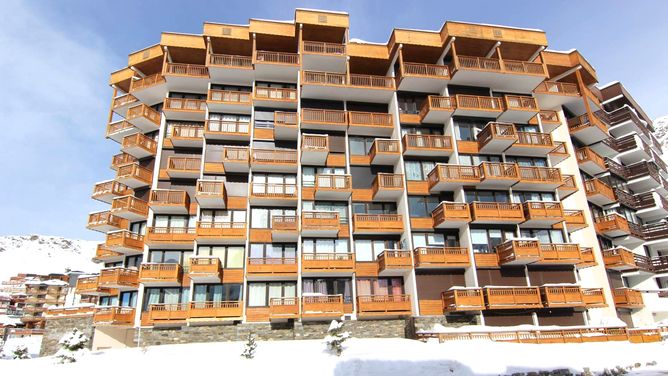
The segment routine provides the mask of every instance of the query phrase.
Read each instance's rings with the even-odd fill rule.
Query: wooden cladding
[[[181,284],[181,280],[183,273],[182,266],[178,264],[150,263],[143,263],[140,267],[139,278],[141,283],[148,284],[162,283],[169,284]]]
[[[401,215],[395,214],[353,214],[353,231],[356,233],[399,233],[403,232],[403,220]]]

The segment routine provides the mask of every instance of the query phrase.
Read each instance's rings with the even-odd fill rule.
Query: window
[[[252,92],[252,88],[251,87],[243,86],[230,85],[220,84],[211,84],[211,89],[216,90],[241,91],[239,92]]]
[[[189,264],[189,259],[192,255],[192,251],[166,250],[150,250],[149,253],[149,258],[150,262],[155,263],[159,263],[180,264],[185,265]]]
[[[352,283],[351,279],[339,278],[304,278],[302,281],[302,293],[313,295],[315,294],[326,295],[343,295],[344,303],[348,304],[352,303]]]
[[[345,202],[313,201],[302,201],[302,211],[335,211],[339,213],[340,223],[348,223],[348,204]]]
[[[270,129],[274,129],[274,111],[257,111],[256,109],[254,116],[254,124],[255,128]]]
[[[430,196],[408,196],[409,212],[410,217],[431,217],[431,212],[438,206],[440,202],[438,197]]]
[[[242,133],[248,133],[250,128],[250,116],[245,115],[214,113],[209,113],[208,130],[215,132],[228,132],[233,133],[237,132]]]
[[[131,223],[129,229],[132,233],[144,235],[146,227],[146,223],[147,222],[143,221],[141,222],[137,222]]]
[[[396,203],[392,202],[353,202],[352,207],[354,214],[397,214],[397,207]]]
[[[115,296],[100,296],[98,302],[97,306],[118,306],[118,298]]]
[[[467,203],[478,202],[509,202],[509,193],[505,191],[488,191],[476,190],[474,191],[465,191],[465,199]]]
[[[185,216],[181,215],[155,215],[154,222],[153,226],[160,228],[181,228],[194,227],[196,222],[194,217]]]
[[[396,277],[392,278],[357,278],[357,296],[380,295],[385,296],[404,295],[404,286],[402,277]]]
[[[137,297],[137,291],[129,291],[127,292],[121,292],[119,302],[121,307],[136,307]]]
[[[521,166],[532,166],[545,167],[547,166],[547,162],[545,158],[533,157],[522,157],[506,156],[506,163],[516,163]]]
[[[514,238],[514,231],[497,229],[471,229],[472,248],[475,253],[495,253],[495,247],[507,240]]]
[[[241,284],[201,284],[194,286],[194,292],[193,301],[198,302],[210,302],[233,301],[239,301],[241,298]]]
[[[250,252],[249,259],[282,259],[284,258],[291,259],[296,259],[296,244],[284,244],[262,243],[254,243],[250,245]]]
[[[127,256],[125,262],[125,267],[132,268],[139,268],[141,263],[143,259],[143,255],[135,255],[133,256]]]
[[[244,246],[222,246],[218,245],[216,246],[198,246],[198,256],[209,256],[218,257],[221,263],[223,268],[233,269],[234,268],[243,268],[244,264]]]
[[[189,302],[190,291],[190,287],[171,287],[167,288],[146,288],[145,293],[142,310],[146,312],[151,304],[180,304]]]
[[[350,136],[349,139],[349,147],[351,155],[367,155],[370,151],[375,138],[368,137]]]
[[[302,253],[350,253],[349,248],[348,239],[304,239],[302,242]]]
[[[501,162],[501,157],[496,155],[473,155],[461,154],[459,157],[459,163],[463,165],[476,166],[483,162]]]
[[[268,174],[254,174],[252,177],[252,193],[257,195],[274,194],[294,195],[296,192],[296,175]]]
[[[398,101],[399,109],[400,113],[409,114],[418,114],[421,108],[422,103],[424,100],[424,98],[416,97],[399,96]]]
[[[533,192],[517,191],[513,191],[513,201],[517,203],[522,203],[528,201],[540,201],[547,202],[556,201],[554,193],[550,192]]]
[[[521,229],[520,233],[522,237],[529,238],[536,238],[542,243],[564,243],[565,241],[563,233],[561,230],[537,229]]]
[[[271,208],[273,209],[265,208],[251,208],[251,228],[262,228],[266,229],[272,227],[272,217],[277,216],[296,216],[296,209]]]
[[[285,298],[296,297],[296,282],[272,282],[268,283],[264,282],[248,282],[248,307],[264,307],[269,306],[269,303],[272,298]]]
[[[336,167],[302,167],[302,185],[305,187],[311,187],[315,186],[315,176],[318,174],[322,174],[345,175],[345,169]]]
[[[475,141],[479,132],[485,127],[487,123],[494,120],[490,119],[478,118],[463,118],[459,117],[454,119],[455,124],[456,136],[458,140],[469,141]]]
[[[426,181],[428,177],[428,173],[432,171],[436,164],[434,161],[405,161],[406,179],[412,181]]]
[[[460,247],[459,239],[457,234],[431,233],[412,233],[412,239],[414,248],[421,247]]]
[[[539,129],[537,125],[523,125],[515,124],[515,127],[518,132],[537,133],[539,132]]]
[[[376,240],[358,239],[354,239],[356,261],[362,262],[365,261],[375,261],[380,253],[387,249],[400,249],[399,242],[392,240]]]
[[[443,135],[443,131],[441,128],[429,127],[403,127],[402,126],[401,131],[402,136],[407,134],[426,135]]]
[[[200,215],[200,221],[207,223],[245,223],[246,219],[246,210],[220,210],[202,209]]]

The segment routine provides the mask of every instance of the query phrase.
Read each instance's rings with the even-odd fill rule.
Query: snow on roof
[[[372,45],[381,45],[385,46],[386,44],[387,43],[377,42],[371,42],[367,41],[357,38],[351,38],[350,40],[349,38],[349,43],[369,44]]]
[[[270,19],[254,18],[250,18],[250,20],[262,21],[269,22],[284,23],[289,24],[293,24],[296,22],[293,20],[276,20]]]
[[[296,10],[312,11],[317,12],[322,12],[327,13],[338,14],[349,15],[349,13],[344,11],[336,11],[319,9],[311,8],[296,8]]]
[[[483,23],[473,22],[461,21],[451,20],[447,22],[452,22],[469,24],[485,26],[496,27],[519,30],[533,31],[540,32],[545,32],[544,30],[540,29],[533,28],[517,27],[503,25],[493,24]]]
[[[52,280],[41,281],[37,280],[31,281],[26,281],[25,285],[40,285],[57,286],[61,286],[68,285],[68,283],[64,281],[52,279]]]
[[[547,52],[551,52],[558,53],[569,54],[573,52],[574,52],[578,51],[574,48],[567,50],[562,50],[550,49],[548,48],[544,50]]]
[[[20,318],[12,317],[8,316],[8,315],[4,314],[0,315],[0,326],[14,326],[19,325],[22,323]]]
[[[210,24],[226,26],[236,26],[247,27],[250,25],[248,24],[243,24],[229,23],[225,23],[210,21],[204,21],[205,24]]]

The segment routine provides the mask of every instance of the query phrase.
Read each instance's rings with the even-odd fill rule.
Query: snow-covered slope
[[[65,272],[66,268],[87,272],[97,272],[101,266],[92,262],[91,258],[95,255],[96,246],[99,242],[80,240],[71,240],[60,237],[33,235],[27,236],[0,236],[0,283],[19,273],[32,273],[41,274]]]
[[[655,135],[663,147],[664,155],[668,153],[668,115],[667,115],[656,118],[653,123],[655,130]]]

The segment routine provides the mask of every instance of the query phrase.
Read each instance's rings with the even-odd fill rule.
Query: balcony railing
[[[160,126],[160,120],[161,116],[159,112],[152,108],[142,103],[141,105],[129,108],[127,113],[126,120],[131,121],[138,118],[145,118],[151,122],[156,126]]]
[[[407,315],[410,315],[412,311],[411,299],[411,295],[359,295],[357,298],[357,308],[359,316]]]
[[[394,89],[395,85],[395,80],[391,77],[370,75],[356,74],[349,74],[348,78],[348,82],[350,86],[362,87],[373,88],[390,89]]]
[[[136,79],[131,80],[130,92],[134,92],[140,90],[141,90],[157,85],[162,84],[166,82],[164,78],[160,72],[156,74],[150,75],[142,78]]]
[[[196,195],[205,197],[220,198],[225,198],[225,186],[224,181],[208,180],[198,180],[196,188]]]
[[[311,295],[311,296],[302,296],[302,317],[338,317],[343,316],[344,312],[343,295]]]
[[[614,303],[616,307],[621,308],[640,308],[644,307],[644,303],[642,295],[640,291],[632,289],[624,288],[617,288],[612,291]]]
[[[300,303],[300,299],[297,297],[282,297],[280,298],[270,298],[269,303],[269,315],[270,319],[282,319],[297,318],[299,315]]]
[[[234,104],[246,104],[250,105],[252,93],[243,91],[222,90],[210,89],[208,93],[207,101],[212,102]]]
[[[516,132],[517,136],[517,145],[528,146],[536,146],[555,147],[551,134],[547,133],[531,132]]]
[[[484,292],[486,303],[488,309],[517,309],[540,308],[542,307],[542,303],[540,293],[538,287],[511,287],[507,288],[503,287],[485,287]]]
[[[223,222],[201,221],[197,223],[197,236],[200,237],[226,238],[239,239],[243,239],[246,235],[246,222]]]
[[[323,135],[303,134],[302,137],[302,142],[301,144],[302,150],[319,151],[329,151],[329,139],[327,135]]]
[[[297,161],[297,152],[293,150],[265,149],[252,149],[252,162],[266,164],[281,164],[296,165]]]
[[[298,117],[296,112],[292,112],[274,111],[274,126],[295,127],[298,125]],[[306,110],[302,110],[302,112],[304,111]]]
[[[241,301],[208,301],[206,302],[191,302],[189,307],[188,316],[190,319],[207,318],[218,318],[222,319],[229,318],[237,318],[242,316],[243,302]]]
[[[557,124],[561,122],[561,121],[557,112],[555,111],[546,110],[542,110],[539,112],[539,116],[541,120],[541,122],[551,124]]]
[[[448,66],[443,65],[429,64],[409,62],[403,62],[401,73],[401,77],[408,76],[419,76],[424,77],[445,78],[450,78],[449,70]]]
[[[140,282],[145,283],[180,283],[182,276],[182,266],[178,264],[169,263],[143,263],[140,267],[140,275],[139,273]]]
[[[137,158],[129,154],[122,152],[121,153],[114,155],[112,158],[111,168],[115,170],[117,170],[120,165],[122,165],[131,163],[135,163],[139,160]]]
[[[411,269],[413,264],[411,257],[411,251],[387,249],[380,253],[377,257],[378,270],[381,272],[388,269]]]
[[[305,53],[319,54],[330,55],[346,55],[346,46],[343,44],[322,42],[312,41],[307,41],[305,39],[302,43],[302,52]]]
[[[151,191],[149,202],[151,206],[157,205],[158,206],[181,206],[189,210],[190,200],[187,192],[178,190],[157,189]]]
[[[201,162],[201,158],[178,157],[170,156],[168,159],[168,170],[179,171],[196,172],[200,172]]]
[[[580,307],[585,305],[583,294],[579,286],[542,286],[540,290],[545,307]]]
[[[562,179],[561,172],[559,168],[542,167],[530,166],[518,166],[520,180],[521,182],[544,183],[551,183],[561,185],[563,181]]]
[[[450,136],[436,135],[429,135],[407,134],[403,136],[403,147],[405,151],[409,149],[414,149],[418,151],[421,149],[431,149],[439,151],[452,150],[453,148],[452,138]]]
[[[122,139],[122,149],[135,148],[140,148],[145,150],[148,154],[154,155],[157,151],[157,142],[152,138],[148,137],[140,133],[135,134],[127,136]]]
[[[466,267],[470,265],[470,259],[468,249],[459,247],[416,247],[413,254],[415,268],[428,267],[438,268],[457,267]]]
[[[133,196],[123,196],[115,198],[112,202],[111,211],[112,214],[116,213],[121,217],[123,212],[127,212],[134,213],[140,216],[144,216],[148,215],[148,202],[145,201]]]
[[[503,221],[522,222],[524,219],[522,204],[518,203],[496,202],[474,202],[470,204],[471,210],[471,216],[473,221],[478,221],[482,220],[491,221]]]
[[[577,84],[563,82],[547,81],[543,81],[534,89],[534,93],[541,94],[565,95],[570,96],[579,96],[580,94]]]
[[[107,268],[100,271],[99,279],[98,282],[101,287],[120,288],[120,287],[132,289],[138,287],[138,277],[139,273],[137,269],[121,268]]]
[[[279,52],[269,51],[265,51],[257,50],[255,53],[255,62],[258,63],[283,64],[284,65],[299,65],[299,54],[295,53]]]
[[[302,253],[302,272],[317,271],[321,272],[325,271],[334,272],[338,271],[343,272],[352,272],[355,266],[354,253],[320,253]]]
[[[105,246],[114,250],[123,251],[131,250],[135,252],[142,252],[144,244],[144,236],[127,230],[119,230],[121,231],[108,232],[106,239]]]
[[[538,220],[553,219],[559,221],[564,220],[564,211],[560,202],[551,202],[533,201],[523,203],[524,215],[527,220]]]
[[[456,58],[456,65],[458,69],[466,69],[486,71],[537,75],[546,75],[542,64],[522,61],[510,60],[503,60],[491,58],[457,55]]]
[[[516,141],[517,137],[514,125],[510,123],[504,123],[490,122],[484,127],[476,137],[479,149],[483,149],[491,140],[505,140]]]
[[[538,110],[538,105],[535,98],[527,96],[511,95],[504,95],[504,103],[506,110],[532,111],[537,112]]]
[[[315,229],[319,230],[324,229],[334,229],[338,230],[340,226],[339,212],[321,211],[302,211],[302,230],[311,229]]]
[[[468,203],[448,202],[443,201],[432,212],[433,227],[441,227],[445,224],[447,228],[447,223],[467,223],[471,221],[471,215]]]
[[[165,66],[164,75],[175,75],[193,77],[209,77],[209,73],[207,67],[203,65],[189,64],[175,63],[171,63],[167,62]]]
[[[310,123],[314,123],[326,125],[328,124],[335,125],[348,125],[347,115],[345,111],[337,110],[333,110],[313,109],[303,108],[301,114],[301,118],[302,122]]]
[[[147,231],[146,241],[152,243],[190,243],[195,239],[196,233],[196,228],[192,227],[149,227]]]
[[[250,56],[237,55],[217,54],[209,54],[209,66],[216,66],[238,68],[245,68],[252,69],[252,57]]]
[[[582,254],[580,246],[578,244],[560,243],[541,243],[540,246],[541,263],[550,264],[548,263],[567,264],[579,264],[582,260]]]
[[[275,258],[260,258],[252,257],[247,259],[246,274],[251,275],[296,275],[298,271],[297,259],[293,257]]]
[[[403,231],[403,225],[402,216],[398,214],[354,214],[353,219],[354,227],[354,231],[359,232],[371,231],[383,233],[389,233],[399,231]]]
[[[441,299],[444,312],[463,311],[477,311],[485,309],[485,303],[482,289],[476,288],[452,288],[441,293]]]
[[[391,114],[387,113],[366,112],[348,111],[349,123],[350,126],[360,126],[385,127],[389,128],[393,127],[393,123]]]
[[[424,119],[430,112],[445,112],[450,113],[454,111],[457,105],[456,99],[453,97],[439,96],[429,95],[424,103],[421,108],[419,114],[420,119]]]
[[[94,316],[93,321],[98,324],[102,323],[106,323],[114,325],[132,325],[134,320],[135,310],[134,308],[126,307],[100,307],[96,309]]]
[[[188,303],[177,303],[173,304],[149,304],[148,319],[150,323],[158,323],[180,321],[184,321],[187,319],[188,307]]]
[[[118,229],[126,227],[126,220],[122,218],[114,216],[110,211],[103,211],[101,212],[91,213],[89,214],[87,227],[92,228],[100,226],[107,226],[114,227]]]
[[[163,105],[163,111],[168,110],[181,111],[202,112],[206,111],[206,101],[198,99],[172,98],[166,98]]]
[[[536,240],[510,240],[496,246],[495,249],[499,259],[499,264],[514,263],[525,264],[535,262],[541,258],[541,250],[540,243]]]
[[[118,133],[123,132],[134,132],[135,126],[126,120],[118,120],[120,121],[111,122],[107,125],[106,136],[108,138]]]
[[[471,95],[457,94],[455,97],[457,109],[464,109],[486,111],[496,112],[500,112],[503,110],[503,106],[501,98],[496,97],[478,96]]]
[[[139,181],[141,184],[148,185],[152,182],[152,171],[146,168],[141,166],[137,163],[132,163],[119,166],[117,172],[116,179],[133,179]]]
[[[586,307],[590,308],[603,307],[607,305],[605,299],[604,290],[601,288],[582,288],[581,290],[583,297],[583,301]]]
[[[130,94],[124,94],[115,97],[112,102],[112,109],[116,109],[127,105],[135,103],[138,101],[137,98]]]
[[[284,183],[251,183],[251,196],[255,197],[266,198],[295,199],[297,198],[297,188],[296,184]]]
[[[351,183],[351,175],[323,174],[317,174],[315,178],[315,190],[350,190],[352,186]]]

